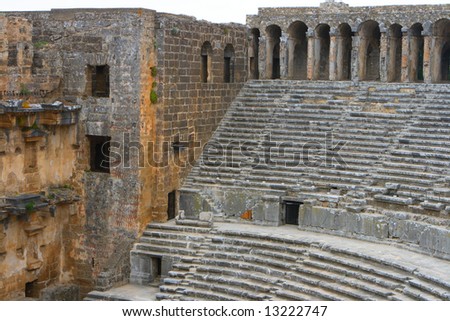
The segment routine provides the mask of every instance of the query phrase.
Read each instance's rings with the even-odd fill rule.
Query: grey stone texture
[[[300,203],[299,224],[301,228],[347,236],[409,245],[411,249],[446,259],[450,258],[448,206],[450,200],[447,196],[449,170],[448,142],[443,134],[448,133],[447,118],[449,111],[447,85],[429,84],[386,84],[371,82],[360,83],[358,87],[350,82],[322,82],[270,80],[254,80],[247,83],[228,111],[202,156],[189,175],[181,191],[180,208],[196,218],[206,207],[213,212],[216,221],[243,221],[239,218],[247,211],[252,211],[252,222],[256,224],[278,226],[285,223],[283,204],[287,201]]]
[[[45,301],[80,301],[80,291],[79,286],[71,284],[65,285],[56,285],[43,289],[40,294],[40,300]]]
[[[135,249],[142,245],[152,245],[152,251],[140,253],[152,257],[156,252],[166,253],[168,257],[176,258],[176,262],[162,279],[156,298],[160,300],[268,300],[272,301],[283,300],[433,300],[448,300],[450,296],[448,262],[388,245],[299,230],[294,226],[285,226],[278,228],[242,224],[217,222],[213,229],[188,228],[170,223],[149,225],[141,241],[136,244]],[[362,220],[360,226],[368,230],[371,224]]]

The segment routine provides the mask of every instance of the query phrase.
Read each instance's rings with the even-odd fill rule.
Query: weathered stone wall
[[[0,88],[3,99],[22,98],[32,102],[61,100],[83,106],[77,127],[53,132],[51,137],[58,144],[64,144],[65,149],[51,150],[41,155],[44,164],[34,176],[37,185],[28,188],[24,177],[20,176],[16,183],[5,180],[1,188],[21,192],[40,191],[49,184],[65,184],[67,180],[81,198],[74,214],[54,233],[55,241],[63,246],[53,251],[54,257],[64,256],[64,262],[58,262],[58,280],[79,284],[81,296],[95,287],[101,290],[127,281],[129,274],[129,255],[133,242],[150,221],[167,221],[167,193],[179,188],[181,180],[191,167],[172,163],[176,157],[171,143],[188,141],[189,137],[199,142],[198,147],[205,144],[246,79],[246,27],[241,25],[217,25],[187,17],[158,14],[151,10],[133,9],[92,10],[53,10],[49,12],[13,12],[0,15],[0,26],[4,36],[0,42],[0,59],[5,62],[0,69]],[[111,137],[114,164],[108,174],[92,170],[90,162],[91,155],[90,136]],[[109,92],[103,98],[93,95],[92,66],[109,66]],[[201,48],[204,41],[210,41],[213,46],[209,83],[202,83],[200,76]],[[234,48],[232,82],[224,83],[224,49],[230,43]],[[6,172],[17,172],[23,161],[20,156],[13,153]],[[180,160],[195,158],[194,151],[178,153]],[[23,290],[23,283],[11,281],[18,284],[17,293]],[[152,160],[162,158],[163,165],[156,165]],[[11,270],[13,277],[23,277]],[[10,236],[5,236],[10,242],[14,243]],[[55,234],[64,236],[60,240]]]
[[[163,221],[167,220],[168,202],[168,193],[178,189],[181,185],[181,180],[186,176],[194,162],[200,155],[201,149],[207,142],[223,117],[227,109],[243,85],[246,80],[246,60],[247,30],[245,26],[236,24],[215,24],[204,21],[197,21],[191,17],[166,14],[158,14],[156,29],[157,38],[155,43],[158,53],[158,61],[156,81],[158,94],[156,136],[155,160],[160,160],[161,165],[157,167],[157,180],[154,191],[152,212],[154,221]],[[234,47],[234,79],[229,83],[224,82],[224,55],[225,47],[230,44]],[[201,63],[202,45],[208,41],[212,47],[209,75],[206,83],[201,80]],[[172,144],[178,142],[189,145],[177,152]]]
[[[3,220],[0,226],[0,269],[1,273],[0,284],[0,299],[20,299],[26,295],[30,297],[39,298],[41,290],[55,284],[73,281],[72,266],[68,266],[71,255],[70,251],[74,249],[72,240],[65,239],[70,225],[78,213],[78,205],[74,204],[68,205],[58,205],[55,212],[51,215],[48,208],[18,217],[10,216],[7,220]]]
[[[42,192],[49,196],[49,189],[59,187],[72,188],[76,167],[75,161],[79,144],[79,132],[76,123],[78,113],[45,111],[38,109],[19,112],[2,109],[0,117],[0,197],[9,197]],[[63,237],[79,211],[77,204],[54,204],[38,210],[32,202],[26,213],[19,214],[8,209],[8,204],[1,202],[0,210],[0,299],[17,299],[26,296],[39,297],[39,291],[55,283],[72,281],[71,268],[67,264],[73,245]],[[39,41],[40,30],[36,28],[28,15],[0,15],[0,100],[21,99],[26,103],[50,102],[59,97],[62,74],[57,66],[62,65],[57,53],[49,53],[54,44]],[[44,62],[42,57],[53,57]],[[61,126],[61,121],[67,123]]]
[[[5,13],[6,25],[26,24],[13,32],[8,30],[8,43],[17,46],[18,57],[22,57],[21,48],[28,47],[30,59],[17,59],[17,66],[8,66],[0,82],[4,91],[13,96],[23,96],[23,88],[31,92],[45,90],[46,96],[38,99],[63,99],[83,106],[76,141],[65,145],[67,149],[75,148],[69,154],[62,150],[45,155],[50,173],[57,177],[60,183],[67,175],[72,179],[74,188],[83,197],[78,215],[73,219],[65,232],[66,242],[72,248],[65,272],[81,287],[81,293],[91,290],[97,279],[100,287],[125,280],[128,276],[129,249],[139,232],[140,222],[138,218],[141,187],[139,181],[140,170],[136,163],[128,167],[121,164],[111,169],[111,174],[91,172],[89,167],[90,149],[87,135],[106,136],[119,143],[118,153],[122,154],[128,146],[123,146],[124,134],[129,135],[130,141],[139,142],[141,127],[140,117],[143,110],[149,109],[148,102],[141,93],[147,92],[150,85],[140,86],[146,73],[141,73],[141,69],[149,70],[153,46],[143,46],[148,42],[152,45],[153,10],[53,10],[49,12]],[[110,97],[92,97],[88,90],[89,84],[88,66],[109,65]],[[42,79],[53,81],[52,87],[46,87]],[[32,190],[37,191],[44,187],[41,183]],[[57,132],[53,136],[65,143]],[[39,175],[43,176],[46,170],[40,168]],[[16,188],[24,189],[19,181]],[[60,167],[63,174],[58,176]],[[20,166],[20,161],[13,166]]]
[[[111,137],[111,141],[117,142],[116,152],[123,157],[111,169],[110,174],[89,171],[89,143],[85,137],[78,159],[80,165],[79,180],[83,182],[83,192],[85,203],[85,211],[78,227],[73,229],[74,239],[80,240],[75,269],[75,281],[83,285],[81,293],[88,291],[95,285],[99,288],[106,288],[114,284],[127,281],[129,273],[129,251],[145,220],[139,217],[141,191],[149,186],[141,187],[140,178],[141,170],[131,147],[133,143],[140,142],[141,130],[151,123],[151,117],[141,118],[150,107],[146,98],[151,79],[144,81],[150,70],[153,47],[146,44],[151,43],[154,20],[154,11],[138,9],[134,10],[74,10],[53,11],[54,15],[68,26],[59,31],[66,33],[62,44],[64,67],[64,92],[67,97],[73,96],[79,104],[83,105],[82,137],[89,135]],[[105,65],[109,65],[110,97],[94,97],[85,95],[88,78],[85,74],[86,65]],[[131,160],[128,165],[124,159],[129,151]]]

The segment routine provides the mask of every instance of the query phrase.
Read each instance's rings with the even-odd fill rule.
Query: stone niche
[[[161,277],[167,276],[172,267],[174,260],[171,256],[165,255],[158,256],[154,255],[151,256],[144,253],[140,253],[137,251],[132,251],[130,259],[131,263],[130,283],[143,285],[147,285],[157,281]]]

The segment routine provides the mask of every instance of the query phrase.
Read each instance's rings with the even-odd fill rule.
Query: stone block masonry
[[[177,209],[170,206],[168,194],[179,188],[190,167],[177,165],[177,161],[200,156],[200,151],[187,153],[183,146],[191,138],[197,140],[199,147],[205,145],[246,79],[246,27],[242,25],[220,25],[196,20],[190,17],[162,14],[142,9],[73,9],[44,12],[10,12],[0,15],[0,100],[21,99],[26,103],[62,101],[82,106],[77,127],[69,132],[52,130],[52,139],[63,142],[66,136],[73,140],[65,146],[70,152],[60,149],[48,155],[48,163],[38,161],[38,167],[30,163],[33,159],[24,147],[14,154],[14,149],[21,137],[19,130],[11,134],[2,128],[0,160],[7,155],[13,165],[5,168],[4,174],[12,169],[14,173],[0,182],[0,190],[5,196],[14,191],[22,193],[43,191],[50,185],[70,185],[81,198],[74,214],[59,227],[55,225],[55,234],[44,234],[46,240],[59,243],[59,236],[63,237],[64,247],[52,249],[50,256],[44,255],[43,268],[33,265],[34,278],[7,268],[0,281],[8,283],[0,298],[24,297],[29,292],[36,298],[42,289],[62,283],[72,283],[79,287],[81,297],[94,288],[103,290],[128,281],[130,273],[129,254],[133,243],[147,224],[153,221],[166,221]],[[21,224],[13,224],[1,235],[0,260],[14,256],[17,251],[33,246],[30,240],[19,241],[11,234],[21,230]],[[22,157],[36,169],[26,174],[30,181],[12,180],[21,171]],[[211,45],[207,63],[208,70],[202,69],[204,42]],[[51,279],[41,277],[40,271],[47,271],[47,263],[52,266]],[[55,177],[48,180],[49,167],[55,169]],[[6,115],[1,122],[14,126]],[[150,160],[161,159],[166,163],[156,165]],[[207,84],[203,82],[202,72],[208,72]],[[52,291],[41,294],[46,298],[53,296]],[[66,170],[58,176],[60,167]]]
[[[234,24],[215,24],[204,21],[197,21],[191,17],[166,14],[157,14],[156,39],[158,70],[156,78],[158,92],[160,96],[156,109],[157,114],[155,159],[163,160],[163,166],[158,168],[158,179],[154,205],[152,212],[154,221],[165,221],[167,217],[169,193],[180,188],[182,180],[189,172],[195,160],[199,157],[202,146],[206,144],[227,110],[246,80],[246,62],[247,30],[245,26]],[[209,44],[211,49],[206,58],[202,49],[205,44]],[[175,149],[173,143],[187,144],[188,148]],[[203,71],[209,75],[202,80],[202,68],[209,68]],[[227,57],[226,48],[231,48],[232,53]]]

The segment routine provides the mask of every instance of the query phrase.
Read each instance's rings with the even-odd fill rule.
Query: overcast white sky
[[[257,7],[308,6],[318,6],[323,0],[220,0],[141,0],[35,0],[1,0],[0,11],[16,11],[48,10],[54,8],[144,8],[153,9],[162,12],[167,12],[179,14],[184,14],[215,22],[234,22],[245,23],[245,18],[247,14],[257,14]],[[450,0],[345,0],[345,2],[352,6],[382,5],[401,4],[436,4],[449,3]]]

